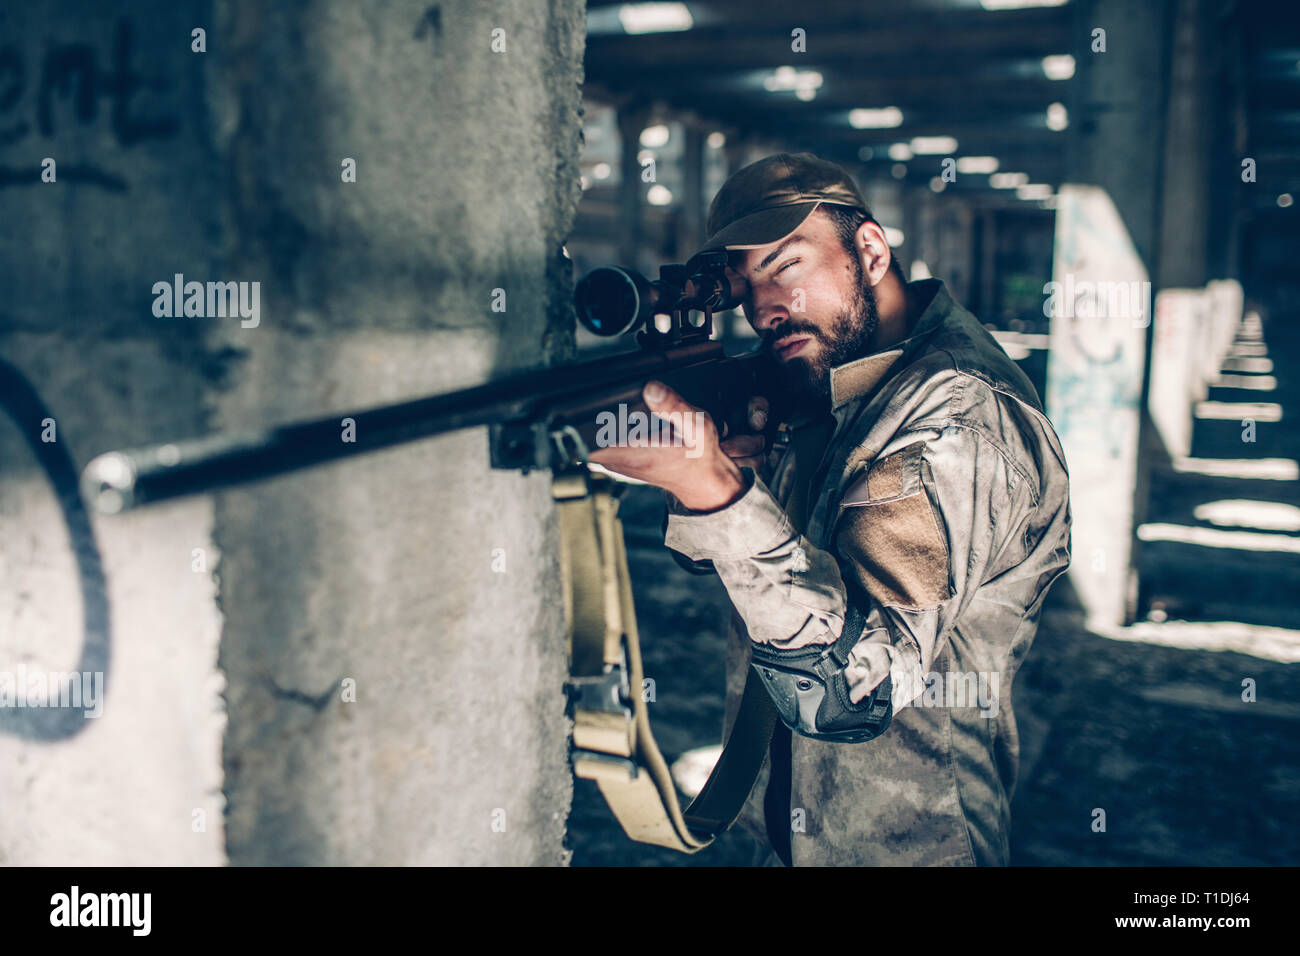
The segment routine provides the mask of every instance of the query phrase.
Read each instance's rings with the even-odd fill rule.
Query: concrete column
[[[704,225],[707,209],[703,194],[703,170],[705,134],[696,121],[689,119],[683,123],[685,139],[682,152],[683,186],[677,243],[678,249],[677,259],[682,262],[694,253],[704,239]]]
[[[1127,0],[1084,0],[1074,5],[1074,31],[1077,74],[1070,110],[1070,180],[1105,188],[1118,212],[1142,262],[1155,273],[1164,154],[1163,135],[1167,89],[1170,4],[1174,0],[1150,0],[1138,4]]]
[[[965,304],[971,301],[974,266],[974,216],[969,206],[961,200],[944,201],[937,197],[933,201],[936,242],[938,249],[939,270],[935,274],[942,278],[952,296],[959,302]]]
[[[747,159],[750,149],[744,137],[737,133],[729,133],[723,149],[726,162],[728,178],[747,164]]]
[[[999,322],[1001,317],[999,312],[995,310],[997,302],[997,245],[998,237],[996,212],[991,209],[985,209],[979,215],[980,242],[980,300],[978,316],[985,322]]]
[[[14,290],[0,322],[0,349],[38,390],[76,467],[104,449],[329,414],[348,410],[468,385],[560,357],[572,347],[567,260],[560,253],[578,198],[578,91],[583,37],[581,4],[391,2],[376,8],[340,2],[272,6],[240,0],[220,4],[151,2],[114,13],[91,1],[8,14],[3,39],[22,55],[22,95],[0,124],[27,123],[29,134],[0,145],[0,198],[29,231],[0,234],[0,286]],[[111,612],[104,714],[59,743],[40,739],[20,722],[0,722],[0,818],[0,862],[46,864],[560,864],[570,794],[555,530],[547,477],[489,471],[485,433],[478,430],[94,523]],[[82,640],[79,574],[50,484],[29,445],[34,422],[0,423],[0,560],[7,586],[0,595],[0,666],[74,667]],[[258,320],[156,316],[152,287],[179,272],[188,280],[258,282]],[[54,49],[65,63],[92,56],[99,69],[48,91],[52,129],[42,130],[42,65]],[[58,182],[40,182],[41,157],[58,158]],[[88,83],[97,111],[78,108],[77,83]],[[206,53],[191,50],[194,28],[204,29]]]
[[[641,253],[644,231],[645,184],[642,180],[642,167],[637,158],[641,133],[647,123],[649,111],[643,103],[620,105],[617,114],[617,123],[620,140],[619,227],[619,261],[631,267],[640,268]]]
[[[900,248],[894,251],[899,257],[905,276],[910,277],[912,265],[919,259],[925,260],[926,250],[924,246],[924,211],[922,207],[923,197],[919,191],[902,184],[899,189],[900,203],[902,212],[901,227],[904,233],[904,241]],[[933,268],[929,261],[926,267]]]
[[[1208,280],[1209,234],[1213,186],[1210,172],[1216,165],[1215,133],[1222,121],[1214,86],[1219,78],[1218,36],[1212,35],[1211,8],[1219,5],[1217,0],[1177,0],[1172,26],[1169,91],[1166,113],[1163,165],[1163,195],[1158,267],[1155,272],[1162,288],[1202,287]]]
[[[201,279],[255,279],[220,267],[227,209],[223,165],[210,134],[238,117],[219,113],[205,91],[216,37],[211,6],[154,2],[125,13],[90,1],[6,8],[0,33],[0,61],[15,66],[0,120],[0,289],[0,353],[13,371],[0,368],[0,515],[0,827],[0,865],[215,865],[225,861],[221,760],[224,708],[217,659],[221,631],[211,497],[190,499],[92,526],[77,493],[76,474],[99,451],[169,437],[202,434],[211,427],[211,402],[237,373],[240,355],[213,344],[217,321],[240,329],[240,317],[214,320],[155,318],[152,287],[179,272]],[[96,698],[77,707],[53,707],[28,693],[51,680],[70,688],[67,674]],[[191,29],[207,28],[208,54],[191,53]]]
[[[1210,271],[1219,278],[1240,279],[1241,232],[1247,185],[1241,179],[1241,161],[1247,155],[1248,135],[1247,90],[1248,70],[1243,32],[1239,18],[1235,18],[1216,24],[1222,45],[1223,65],[1222,82],[1218,87],[1220,113],[1214,165],[1212,171],[1214,215],[1210,238]]]
[[[1167,299],[1161,293],[1150,331],[1147,364],[1142,400],[1152,417],[1144,420],[1143,446],[1145,453],[1136,488],[1134,526],[1144,523],[1150,507],[1150,471],[1153,459],[1166,453],[1178,457],[1188,454],[1192,427],[1192,397],[1199,383],[1192,382],[1191,354],[1198,350],[1179,339],[1197,336],[1208,320],[1208,299],[1196,291],[1227,266],[1237,197],[1241,186],[1239,156],[1233,154],[1231,137],[1226,134],[1234,117],[1227,106],[1229,96],[1244,97],[1243,90],[1225,90],[1225,72],[1240,37],[1233,25],[1219,21],[1220,0],[1174,0],[1170,15],[1169,77],[1165,121],[1158,263],[1154,271],[1157,289],[1169,290]],[[1143,544],[1135,538],[1133,557],[1136,568]],[[1153,372],[1152,361],[1164,362],[1165,367]],[[1162,337],[1160,324],[1169,323]]]
[[[1068,182],[1079,185],[1063,191],[1057,207],[1057,233],[1053,279],[1058,282],[1150,282],[1158,288],[1165,156],[1165,127],[1172,0],[1131,3],[1126,0],[1084,0],[1073,5],[1077,76],[1070,103]],[[1148,303],[1144,329],[1130,317],[1079,317],[1073,307],[1053,317],[1046,400],[1071,466],[1075,535],[1071,577],[1088,617],[1111,626],[1129,622],[1135,607],[1137,585],[1134,529],[1142,518],[1150,424],[1144,410],[1152,322]],[[1090,467],[1104,446],[1110,459],[1105,470]],[[1104,343],[1108,352],[1086,352],[1083,342]],[[1084,339],[1075,334],[1081,322],[1090,332]]]
[[[1239,18],[1223,15],[1227,7],[1219,0],[1179,0],[1174,14],[1165,140],[1160,280],[1163,287],[1200,287],[1212,278],[1235,277],[1236,221],[1242,198],[1241,162],[1246,147],[1246,67]]]

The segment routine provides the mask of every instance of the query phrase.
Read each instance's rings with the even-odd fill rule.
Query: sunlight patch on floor
[[[1300,663],[1300,631],[1268,626],[1226,621],[1212,622],[1167,621],[1161,622],[1143,621],[1128,627],[1112,627],[1095,623],[1088,624],[1088,630],[1096,635],[1113,640],[1203,651],[1234,652],[1284,663]]]
[[[1300,539],[1289,535],[1258,532],[1232,531],[1167,523],[1141,524],[1137,530],[1137,537],[1143,541],[1159,541],[1191,544],[1215,548],[1242,550],[1287,552],[1300,554]]]
[[[1210,459],[1189,457],[1175,459],[1172,466],[1175,472],[1220,477],[1292,481],[1300,479],[1300,463],[1292,459],[1271,458],[1249,459]]]
[[[700,792],[720,757],[723,748],[720,744],[686,751],[671,766],[671,774],[678,787],[685,796],[692,799]]]
[[[1269,391],[1275,390],[1277,386],[1276,378],[1271,375],[1247,375],[1221,374],[1209,383],[1214,387]]]
[[[1273,362],[1266,358],[1234,358],[1230,357],[1224,360],[1222,367],[1223,371],[1236,372],[1265,373],[1273,372]]]
[[[1285,532],[1300,531],[1300,507],[1286,503],[1239,499],[1231,499],[1210,502],[1199,505],[1194,509],[1194,517],[1200,521],[1207,521],[1220,527],[1242,527]]]
[[[1199,419],[1234,420],[1252,419],[1256,421],[1273,422],[1280,421],[1282,417],[1282,407],[1276,403],[1257,403],[1253,402],[1235,403],[1212,401],[1197,402],[1195,409],[1195,417]]]

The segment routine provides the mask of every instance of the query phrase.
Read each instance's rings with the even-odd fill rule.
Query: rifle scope
[[[726,250],[712,250],[695,255],[686,265],[661,265],[659,280],[650,280],[635,270],[618,267],[600,267],[586,274],[576,285],[574,299],[578,320],[592,333],[601,336],[617,336],[642,328],[653,328],[653,317],[658,314],[677,314],[680,319],[688,310],[704,311],[706,315],[737,307],[743,298],[743,280],[733,281],[726,273]]]

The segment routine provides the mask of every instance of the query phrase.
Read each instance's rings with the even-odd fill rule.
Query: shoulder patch
[[[948,547],[944,530],[922,482],[924,442],[916,442],[893,454],[873,462],[869,470],[848,488],[841,500],[836,539],[838,553],[850,566],[864,590],[879,604],[913,608],[936,607],[951,596]]]
[[[869,467],[866,474],[848,488],[841,500],[841,507],[880,503],[921,491],[920,472],[921,457],[925,446],[923,442],[918,441],[885,458],[874,461]]]

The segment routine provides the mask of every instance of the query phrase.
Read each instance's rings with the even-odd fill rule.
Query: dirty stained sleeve
[[[721,511],[699,515],[671,506],[665,545],[695,561],[711,559],[752,639],[781,650],[833,643],[842,632],[849,599],[859,601],[866,623],[844,672],[854,704],[866,697],[888,674],[892,676],[895,711],[918,697],[951,627],[969,603],[1006,536],[1003,526],[1023,508],[1023,482],[997,449],[972,428],[954,425],[911,431],[896,437],[882,455],[848,485],[839,507],[834,537],[836,554],[819,548],[796,532],[784,510],[761,480],[745,468],[750,487],[740,499]]]

